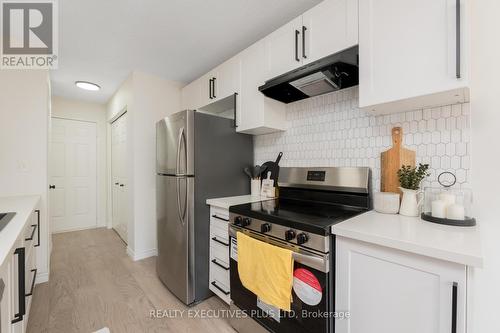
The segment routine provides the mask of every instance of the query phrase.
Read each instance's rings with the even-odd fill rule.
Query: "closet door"
[[[128,201],[127,154],[127,113],[125,113],[111,124],[112,155],[112,212],[113,228],[119,235],[126,244],[127,242]]]

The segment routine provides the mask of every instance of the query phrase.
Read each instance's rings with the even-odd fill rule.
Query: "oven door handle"
[[[325,255],[325,257],[319,257],[308,255],[303,254],[298,252],[293,252],[292,255],[294,261],[302,264],[306,266],[314,268],[325,273],[329,273],[329,261],[328,254]]]

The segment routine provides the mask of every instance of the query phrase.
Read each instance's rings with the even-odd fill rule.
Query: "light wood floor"
[[[42,333],[75,332],[90,333],[107,326],[112,333],[133,332],[234,332],[226,318],[190,318],[186,311],[182,317],[157,319],[150,316],[150,310],[186,310],[189,309],[167,290],[157,277],[155,270],[155,257],[134,262],[125,254],[125,245],[114,231],[102,228],[53,235],[53,249],[51,259],[50,281],[36,286],[28,324],[28,333]],[[215,296],[190,309],[215,310],[228,310],[225,304]]]

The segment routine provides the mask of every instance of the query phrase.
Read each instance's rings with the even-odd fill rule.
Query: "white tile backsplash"
[[[396,126],[402,126],[404,135],[403,146],[416,151],[417,163],[430,163],[431,175],[424,185],[438,186],[436,179],[438,174],[444,171],[450,171],[456,174],[458,183],[463,186],[469,182],[469,132],[470,126],[469,103],[459,104],[387,115],[374,115],[358,109],[358,87],[348,89],[289,104],[286,109],[286,132],[254,136],[255,161],[257,165],[269,160],[275,160],[278,152],[284,151],[280,166],[369,166],[372,170],[374,190],[378,191],[380,187],[380,153],[391,147],[391,129]]]

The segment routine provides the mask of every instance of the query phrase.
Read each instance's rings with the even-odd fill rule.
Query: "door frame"
[[[96,208],[95,225],[91,227],[72,229],[67,230],[53,231],[52,226],[50,207],[50,189],[48,195],[47,205],[48,217],[48,221],[50,226],[49,233],[54,234],[76,231],[92,229],[98,227],[98,214],[97,210],[98,204],[98,194],[97,196],[98,188],[98,152],[97,154],[98,147],[97,134],[98,124],[94,121],[75,119],[65,117],[57,116],[50,116],[50,127],[52,130],[52,119],[57,119],[70,121],[74,121],[86,123],[91,123],[95,124],[96,130],[96,153],[95,160],[96,166],[95,189],[96,189],[94,197],[95,199]],[[48,166],[47,170],[48,172],[48,176],[49,182],[51,173],[50,166],[50,154],[52,142],[52,131],[50,131],[48,139],[49,148],[47,156]]]
[[[107,229],[113,229],[113,184],[112,161],[112,124],[122,116],[128,112],[128,106],[122,107],[122,109],[109,119],[107,121],[106,129],[107,135],[107,179],[108,177],[107,186],[107,225]],[[127,221],[127,239],[130,235],[129,230],[130,232],[130,221]],[[129,125],[128,127],[129,122],[127,122],[127,138],[128,134]],[[129,239],[126,240],[127,245],[130,243]],[[131,179],[129,177],[129,184]],[[129,190],[130,192],[130,185]]]

